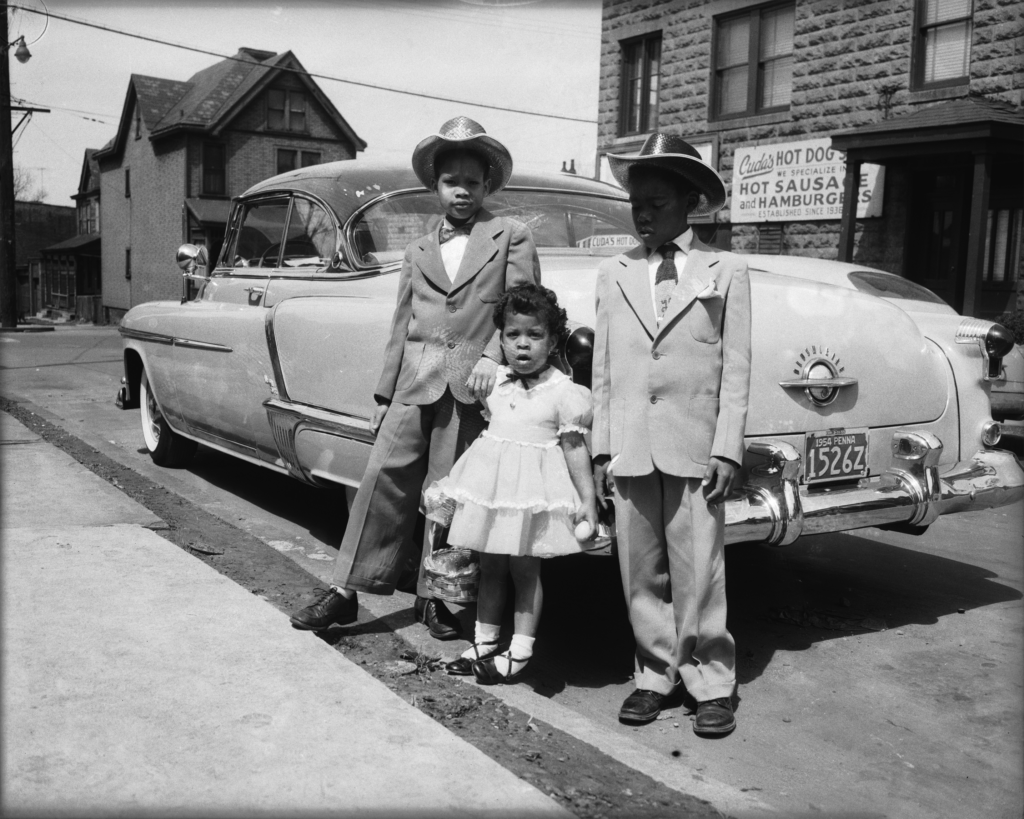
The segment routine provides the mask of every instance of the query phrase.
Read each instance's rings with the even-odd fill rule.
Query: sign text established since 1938
[[[846,167],[843,153],[833,150],[828,138],[735,149],[732,186],[731,219],[733,223],[833,220],[841,218]],[[857,218],[881,217],[884,183],[884,167],[864,163],[861,170],[857,210]]]

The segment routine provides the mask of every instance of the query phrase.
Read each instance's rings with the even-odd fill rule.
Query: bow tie
[[[532,373],[520,373],[510,369],[506,380],[502,382],[502,387],[506,384],[519,382],[523,385],[524,389],[529,389],[528,379],[539,379],[542,374],[551,366],[547,364],[539,370]]]
[[[469,236],[472,228],[471,223],[455,227],[450,226],[446,223],[442,223],[439,232],[439,244],[445,243],[457,235],[462,235]]]

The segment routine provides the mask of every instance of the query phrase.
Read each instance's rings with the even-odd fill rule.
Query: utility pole
[[[13,159],[9,65],[9,57],[8,10],[5,2],[0,8],[0,49],[4,52],[0,56],[0,327],[17,327],[17,285],[15,271],[14,231],[15,227]]]

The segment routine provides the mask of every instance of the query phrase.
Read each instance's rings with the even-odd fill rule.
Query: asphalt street
[[[494,690],[510,704],[573,735],[674,788],[700,797],[735,816],[783,815],[1019,817],[1024,807],[1024,540],[1024,506],[942,518],[921,538],[876,529],[804,539],[783,550],[744,544],[728,547],[727,564],[731,629],[739,646],[738,730],[728,737],[712,741],[696,738],[682,709],[640,730],[619,725],[614,715],[631,686],[630,640],[613,562],[596,556],[553,561],[545,570],[548,603],[533,673],[522,684]],[[112,403],[122,372],[117,328],[61,327],[52,333],[0,336],[0,394],[42,414],[111,458],[261,539],[325,581],[344,526],[343,492],[313,489],[203,448],[189,470],[164,470],[153,465],[145,453],[137,412],[119,412]],[[423,650],[454,658],[464,643],[436,644],[416,625],[401,628],[402,636]],[[410,606],[408,594],[364,599],[364,605],[379,618]]]

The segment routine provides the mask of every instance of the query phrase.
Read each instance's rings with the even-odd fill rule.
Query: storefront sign
[[[731,197],[731,221],[735,223],[830,220],[838,220],[842,214],[845,173],[845,155],[830,148],[830,138],[735,149]],[[857,209],[857,218],[881,217],[884,185],[884,168],[878,165],[862,164]]]

